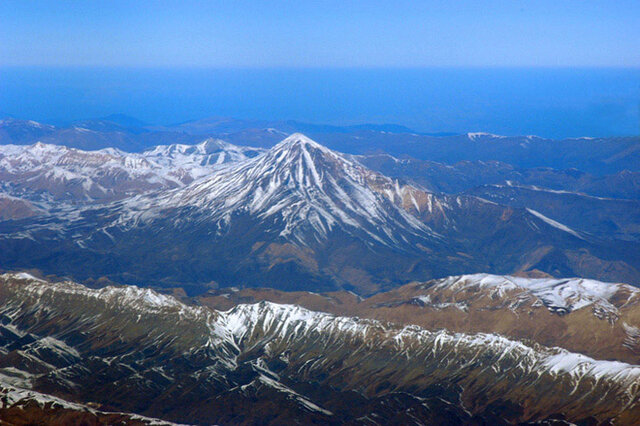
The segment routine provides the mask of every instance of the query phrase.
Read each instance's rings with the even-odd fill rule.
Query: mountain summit
[[[235,166],[215,171],[206,178],[170,195],[156,204],[156,211],[172,208],[194,207],[201,214],[208,214],[211,221],[220,224],[220,233],[237,217],[249,215],[268,227],[264,230],[275,231],[278,236],[302,246],[326,240],[333,231],[340,230],[354,237],[372,239],[385,245],[396,245],[408,242],[397,237],[406,234],[426,238],[432,235],[430,229],[401,206],[405,190],[392,180],[374,172],[338,153],[334,152],[301,134],[293,134],[263,155]]]
[[[297,132],[293,133],[276,145],[276,147],[280,147],[287,146],[291,147],[298,146],[302,146],[311,147],[317,149],[321,149],[326,151],[330,151],[330,150],[317,142],[308,137],[302,133]]]

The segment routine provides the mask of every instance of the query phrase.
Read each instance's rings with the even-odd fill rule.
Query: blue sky
[[[535,134],[552,137],[627,135],[640,133],[640,0],[418,1],[306,1],[212,1],[24,1],[4,0],[0,2],[0,114],[55,123],[123,112],[151,123],[165,124],[212,116],[258,119],[295,119],[314,123],[351,124],[370,122],[403,124],[424,132],[488,131],[505,134]]]
[[[122,1],[0,1],[0,66],[226,67],[484,67],[575,66],[640,67],[640,1],[575,1],[549,0],[527,1],[328,1],[168,1],[150,2]]]

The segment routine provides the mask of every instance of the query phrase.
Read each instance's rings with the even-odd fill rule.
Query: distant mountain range
[[[32,144],[38,142],[58,144],[81,149],[92,150],[113,147],[129,152],[139,152],[159,144],[195,144],[207,137],[222,139],[232,144],[265,148],[272,147],[289,134],[303,132],[331,149],[352,154],[368,154],[384,152],[398,157],[407,156],[417,159],[448,163],[463,161],[498,161],[510,164],[518,168],[547,167],[562,169],[574,168],[596,175],[613,174],[625,171],[640,172],[640,137],[590,138],[567,139],[559,141],[532,136],[503,136],[477,132],[464,134],[420,134],[404,126],[368,124],[349,126],[318,125],[291,121],[265,121],[224,118],[210,118],[167,126],[150,126],[132,117],[118,114],[99,119],[78,121],[59,127],[11,118],[0,120],[0,144]]]
[[[638,225],[638,201],[597,198],[579,194],[521,188],[509,181],[507,186],[483,186],[456,195],[435,192],[399,176],[393,179],[363,166],[367,159],[333,151],[300,134],[294,134],[269,150],[243,148],[210,139],[196,146],[161,146],[135,155],[113,150],[86,152],[40,144],[28,147],[6,146],[0,165],[5,181],[6,204],[11,206],[0,225],[0,261],[4,268],[37,268],[48,274],[70,275],[79,280],[107,279],[129,284],[150,283],[169,287],[182,286],[197,294],[218,286],[266,286],[281,289],[323,291],[346,289],[367,295],[415,280],[472,272],[512,273],[539,270],[555,276],[580,276],[640,284]],[[576,206],[589,214],[571,215]],[[517,197],[504,192],[505,187],[517,192]]]
[[[227,162],[244,160],[258,155],[264,151],[258,148],[240,147],[215,139],[207,139],[196,145],[161,145],[140,153],[127,153],[112,147],[94,151],[84,151],[63,146],[38,143],[31,145],[0,145],[0,175],[2,187],[7,191],[36,202],[60,202],[79,203],[111,201],[154,190],[176,188],[208,174],[213,167]]]

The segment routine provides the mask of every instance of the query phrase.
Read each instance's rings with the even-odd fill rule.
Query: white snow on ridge
[[[599,200],[622,200],[618,198],[602,197],[596,196],[577,191],[562,190],[558,190],[539,186],[535,185],[522,185],[514,182],[510,180],[506,180],[504,185],[497,184],[493,184],[487,185],[492,187],[499,188],[504,188],[509,187],[518,189],[522,189],[531,191],[542,192],[553,194],[564,195],[568,195]]]
[[[580,234],[572,229],[561,223],[547,217],[543,215],[543,214],[532,209],[526,208],[527,211],[543,221],[553,227],[568,233],[580,239],[584,239]]]
[[[65,195],[72,191],[78,199],[93,200],[145,192],[153,190],[180,187],[211,172],[216,167],[231,162],[241,161],[260,154],[263,150],[259,148],[240,147],[218,140],[208,139],[197,145],[172,145],[158,146],[142,153],[129,153],[113,148],[108,148],[92,151],[84,151],[59,145],[45,144],[39,142],[32,145],[0,145],[0,173],[9,175],[13,186],[38,192],[43,190]]]
[[[468,138],[475,141],[476,140],[484,138],[498,138],[503,139],[501,138],[506,138],[506,136],[498,135],[490,133],[484,132],[470,132],[466,134]]]
[[[632,400],[640,391],[636,385],[640,380],[640,366],[619,362],[598,360],[562,349],[527,344],[491,333],[466,334],[444,331],[430,331],[414,325],[404,327],[375,320],[336,316],[331,314],[311,311],[298,306],[264,302],[253,304],[242,304],[223,312],[188,306],[171,297],[160,295],[152,291],[126,287],[92,290],[76,284],[30,282],[11,287],[16,292],[13,298],[20,301],[23,290],[29,292],[35,287],[44,288],[40,292],[82,292],[82,296],[102,299],[109,303],[116,303],[119,309],[131,310],[148,309],[158,305],[177,309],[191,321],[205,321],[211,333],[210,340],[218,348],[223,342],[239,349],[246,343],[252,347],[256,339],[295,344],[296,339],[311,339],[327,345],[349,343],[361,348],[382,345],[388,350],[407,357],[424,357],[456,362],[456,355],[460,351],[471,357],[481,356],[496,360],[492,368],[499,372],[516,370],[528,375],[533,374],[567,375],[576,389],[583,379],[609,383],[614,392]],[[481,276],[451,277],[449,285],[463,285],[463,281],[473,278],[480,285],[492,287],[520,287],[543,288],[541,279],[531,283],[511,277]],[[587,283],[582,287],[604,297],[609,294],[601,282]],[[229,365],[233,365],[236,354],[220,351],[217,356],[230,356]],[[55,299],[48,299],[42,307],[52,308]],[[151,309],[151,315],[167,315],[164,311]],[[11,278],[12,274],[4,274],[0,278]]]
[[[392,344],[399,353],[406,353],[410,357],[427,347],[432,354],[447,356],[453,351],[468,349],[483,355],[497,356],[499,360],[512,356],[517,362],[516,369],[522,369],[524,373],[538,372],[555,375],[566,374],[570,376],[575,387],[584,378],[600,381],[605,380],[613,382],[622,389],[632,389],[640,380],[640,366],[628,364],[623,362],[598,360],[557,347],[549,348],[537,345],[531,346],[493,333],[480,333],[476,334],[454,333],[444,330],[433,332],[414,325],[400,327],[380,321],[337,316],[330,314],[310,311],[295,305],[283,305],[270,302],[262,302],[257,304],[239,305],[221,314],[217,321],[222,323],[222,328],[230,331],[237,341],[250,340],[255,329],[261,339],[266,334],[286,341],[313,332],[330,339],[338,339],[343,342],[353,339],[366,341],[370,339],[383,338],[378,344]],[[494,364],[493,368],[505,368]]]
[[[22,272],[18,273],[8,273],[0,275],[0,280],[19,279],[30,283],[21,290],[26,294],[32,294],[39,298],[50,292],[61,294],[77,295],[88,298],[103,300],[110,304],[117,305],[128,305],[149,312],[157,312],[166,309],[182,311],[198,316],[202,313],[196,308],[188,307],[173,297],[158,293],[150,289],[133,286],[109,286],[95,290],[70,281],[51,283],[34,277],[27,273]]]
[[[569,279],[541,278],[528,278],[508,276],[501,276],[486,274],[475,274],[450,277],[441,280],[435,285],[434,289],[447,289],[457,291],[462,291],[474,288],[486,289],[500,297],[505,297],[508,292],[520,290],[525,291],[538,299],[546,306],[551,309],[562,309],[569,311],[580,309],[594,304],[609,311],[617,311],[610,301],[614,295],[621,291],[628,295],[628,301],[640,297],[640,289],[624,284],[608,283],[590,279],[575,278]]]
[[[159,145],[143,152],[141,156],[154,163],[167,168],[182,169],[189,172],[194,179],[199,178],[208,174],[214,166],[230,162],[242,161],[262,153],[265,149],[257,148],[236,146],[218,139],[210,138],[197,145],[186,145],[182,144],[166,145]]]
[[[640,366],[632,366],[624,362],[596,360],[585,355],[577,353],[572,353],[564,350],[557,354],[549,356],[544,360],[544,365],[549,368],[550,372],[556,374],[560,372],[564,372],[568,373],[575,378],[579,379],[585,376],[590,376],[597,380],[608,377],[613,378],[620,383],[631,385],[638,380],[640,373]]]
[[[24,272],[18,272],[20,273],[10,274],[4,274],[7,275],[12,276],[19,279],[32,280],[34,281],[45,282],[44,280],[37,278],[34,276],[28,273]]]
[[[332,412],[320,407],[308,399],[278,381],[271,378],[261,373],[256,380],[262,384],[272,388],[279,392],[289,395],[290,398],[294,400],[306,409],[312,412],[318,412],[330,416],[334,414]]]

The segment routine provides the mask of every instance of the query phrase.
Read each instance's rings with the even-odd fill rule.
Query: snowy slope
[[[261,153],[259,149],[239,147],[217,140],[209,139],[197,145],[171,145],[159,146],[139,154],[123,152],[113,147],[95,151],[84,151],[63,146],[38,143],[29,146],[17,145],[0,145],[0,176],[4,182],[5,190],[33,199],[48,199],[79,202],[96,201],[108,201],[145,192],[179,187],[207,174],[220,164],[243,160]]]
[[[330,150],[300,134],[294,134],[284,140],[266,153],[253,159],[215,170],[208,176],[184,188],[153,199],[133,200],[123,214],[123,224],[160,215],[163,210],[190,207],[204,213],[212,223],[218,223],[222,230],[235,215],[248,214],[265,222],[270,221],[276,225],[280,236],[301,244],[325,240],[334,229],[338,228],[349,233],[354,232],[371,237],[377,242],[387,244],[407,244],[402,235],[432,237],[431,230],[403,207],[404,200],[415,188],[400,186],[397,182],[371,171],[342,155]],[[144,213],[136,208],[144,205]]]
[[[209,173],[213,166],[231,162],[235,162],[245,160],[256,156],[264,152],[264,149],[258,148],[236,146],[218,139],[209,138],[199,144],[195,145],[174,144],[172,145],[159,145],[143,152],[141,156],[154,163],[169,169],[182,169],[189,172],[194,179],[201,177]]]
[[[520,301],[524,295],[533,297],[549,309],[553,311],[569,312],[591,306],[597,307],[612,312],[616,311],[613,301],[618,304],[624,304],[640,298],[640,292],[637,288],[624,284],[607,283],[595,280],[578,278],[563,279],[545,278],[540,279],[484,274],[475,274],[471,275],[456,276],[436,281],[432,288],[434,290],[447,290],[455,292],[476,291],[487,291],[492,295],[503,298],[510,294],[513,296],[518,294]]]

